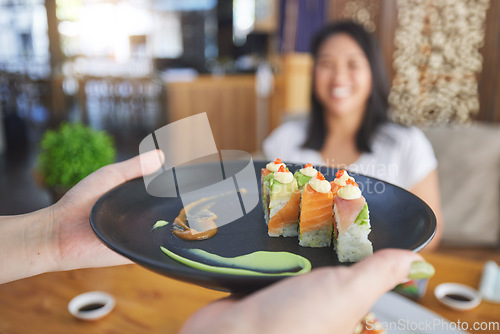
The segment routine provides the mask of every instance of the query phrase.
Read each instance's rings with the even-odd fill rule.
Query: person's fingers
[[[105,166],[90,175],[81,181],[67,193],[70,194],[85,189],[79,196],[78,202],[86,200],[94,200],[109,190],[129,180],[145,175],[153,173],[161,167],[163,163],[164,155],[162,151],[158,150],[153,150],[127,160],[117,163]]]
[[[160,150],[153,150],[121,162],[106,166],[100,169],[104,172],[113,174],[122,179],[120,183],[125,182],[143,175],[148,175],[153,173],[161,167],[164,161],[164,153]]]
[[[134,157],[125,161],[108,166],[117,172],[127,181],[143,175],[148,175],[153,173],[159,169],[163,165],[164,161],[164,153],[160,150],[152,150]]]
[[[194,314],[184,323],[180,333],[184,334],[193,333],[210,333],[214,332],[212,327],[216,324],[222,319],[226,319],[231,318],[229,313],[230,313],[231,308],[238,302],[234,300],[229,298],[219,300],[212,303],[199,310]]]
[[[165,160],[165,155],[163,151],[156,149],[158,150],[153,150],[139,155],[141,168],[142,170],[142,175],[149,175],[155,172],[164,164]]]
[[[415,261],[423,260],[421,256],[409,250],[391,249],[386,249],[373,253],[375,254],[350,267],[352,277],[355,291],[363,291],[363,301],[368,307],[374,303],[380,297],[385,293],[406,280],[410,271],[411,264]]]

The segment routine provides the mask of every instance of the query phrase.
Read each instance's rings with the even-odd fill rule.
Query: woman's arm
[[[127,181],[145,174],[150,174],[161,166],[161,151],[152,151],[128,160],[103,167],[80,182],[73,188],[57,203],[47,208],[32,213],[16,216],[0,217],[0,251],[2,255],[0,263],[0,284],[22,278],[32,276],[46,272],[91,267],[109,266],[130,263],[128,260],[107,248],[96,236],[91,229],[89,221],[89,214],[93,205],[99,197],[109,190]]]
[[[443,224],[441,208],[441,203],[437,169],[434,169],[421,181],[414,186],[410,191],[419,197],[427,203],[434,212],[437,220],[437,228],[436,233],[433,239],[425,248],[425,250],[433,250],[437,248],[440,242],[442,235],[443,228]]]

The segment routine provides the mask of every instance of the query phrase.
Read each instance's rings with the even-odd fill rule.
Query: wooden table
[[[458,311],[450,309],[439,302],[434,295],[434,290],[437,285],[447,282],[453,282],[465,284],[479,290],[480,282],[485,261],[468,260],[453,256],[436,253],[429,253],[423,254],[427,261],[433,264],[436,269],[436,273],[434,277],[429,280],[426,293],[419,302],[423,306],[431,310],[449,320],[455,323],[459,322],[466,322],[470,333],[500,333],[500,328],[496,326],[497,330],[485,331],[475,331],[470,329],[476,321],[484,323],[493,322],[500,327],[500,304],[484,301],[475,309],[464,311]]]
[[[128,265],[118,267],[94,269],[88,269],[46,274],[9,283],[0,286],[0,333],[19,334],[35,333],[42,334],[69,333],[74,334],[105,333],[177,333],[187,318],[198,309],[214,300],[227,296],[229,294],[210,290],[164,277],[136,265]],[[83,321],[75,318],[67,311],[67,305],[74,296],[92,290],[106,291],[116,298],[116,305],[113,311],[104,318],[94,321]]]
[[[202,288],[164,277],[135,265],[128,265],[121,267],[79,270],[66,272],[46,274],[6,284],[0,286],[0,333],[75,333],[176,333],[188,317],[198,309],[214,300],[228,296],[227,294]],[[451,321],[468,322],[471,326],[474,321],[500,322],[500,305],[484,302],[475,309],[464,312],[452,311],[441,305],[433,295],[434,287],[443,282],[458,282],[478,287],[483,266],[483,262],[460,259],[452,256],[437,254],[425,254],[426,259],[436,267],[437,273],[429,282],[427,293],[419,303]],[[76,320],[67,310],[67,305],[71,298],[81,293],[93,290],[99,290],[108,292],[115,296],[117,303],[115,309],[104,318],[91,322]]]

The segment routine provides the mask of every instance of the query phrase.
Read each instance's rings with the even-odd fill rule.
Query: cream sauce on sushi
[[[310,177],[314,177],[317,173],[318,172],[315,168],[314,169],[312,164],[309,163],[304,166],[305,167],[298,170],[304,175]]]
[[[220,266],[203,263],[183,257],[161,246],[163,252],[175,260],[193,268],[205,271],[224,274],[252,276],[289,276],[307,273],[311,270],[311,264],[309,260],[299,255],[287,252],[281,252],[259,251],[235,257],[224,257],[204,251],[200,249],[192,249],[187,250],[194,255],[215,263],[222,265]]]
[[[293,174],[284,167],[284,165],[283,165],[279,167],[279,168],[274,174],[274,176],[275,180],[283,184],[287,184],[293,181]]]
[[[345,185],[340,188],[337,192],[337,196],[338,196],[343,199],[348,200],[352,200],[361,198],[362,194],[358,184],[354,181],[354,178],[350,177],[345,181]],[[348,173],[343,173],[345,174],[341,176],[343,176]]]
[[[337,195],[341,198],[346,200],[350,200],[357,199],[361,197],[361,192],[358,186],[356,186],[348,184],[338,190]]]
[[[270,162],[266,165],[266,169],[267,169],[272,172],[277,172],[280,167],[281,166],[285,166],[285,165],[279,158],[274,161],[275,162]]]
[[[309,184],[316,192],[323,193],[327,193],[331,191],[331,186],[330,182],[326,181],[323,175],[319,172],[318,172],[315,177],[311,178],[309,182]]]
[[[346,186],[348,180],[353,180],[354,182],[354,178],[350,176],[349,175],[346,170],[340,170],[336,172],[336,177],[333,182],[338,185],[342,187]]]

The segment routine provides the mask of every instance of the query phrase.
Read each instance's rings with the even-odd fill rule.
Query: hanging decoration
[[[350,0],[345,3],[342,15],[344,18],[348,18],[364,26],[367,31],[372,32],[376,31],[376,18],[379,12],[380,0]]]
[[[471,116],[479,112],[479,105],[477,75],[482,69],[482,57],[479,50],[483,43],[486,12],[489,6],[489,0],[398,0],[398,27],[395,33],[395,48],[393,64],[395,75],[389,98],[392,109],[392,116],[395,121],[408,125],[426,126],[449,123],[467,123]]]

